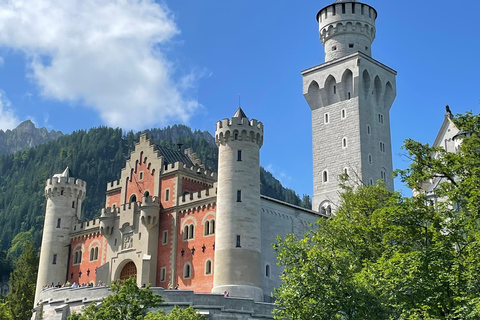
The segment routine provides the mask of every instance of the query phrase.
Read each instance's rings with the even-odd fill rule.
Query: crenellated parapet
[[[352,0],[353,1],[337,1],[325,7],[318,12],[316,17],[319,24],[319,33],[322,44],[325,46],[325,62],[359,51],[371,56],[371,45],[375,37],[375,20],[377,16],[376,10],[369,5]]]
[[[193,203],[197,203],[202,200],[214,198],[217,196],[217,183],[215,183],[213,187],[196,192],[194,192],[182,195],[179,197],[178,202],[179,205],[188,205]]]
[[[46,180],[45,195],[47,199],[51,197],[61,196],[65,196],[77,198],[83,201],[85,197],[86,191],[86,182],[82,180],[63,176],[59,176]]]
[[[96,231],[99,227],[100,223],[100,219],[95,219],[87,221],[86,221],[72,225],[72,231],[73,233],[86,231],[84,232]]]
[[[263,131],[264,129],[263,124],[255,119],[250,120],[244,115],[242,110],[242,114],[236,114],[230,119],[227,118],[217,122],[216,126],[215,139],[217,146],[224,145],[228,142],[237,140],[240,141],[246,141],[256,143],[260,148],[263,144]]]
[[[107,185],[106,192],[108,192],[117,189],[121,187],[121,180],[119,179],[120,180],[116,180],[108,182]]]

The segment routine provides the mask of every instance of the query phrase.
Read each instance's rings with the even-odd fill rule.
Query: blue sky
[[[249,117],[258,119],[265,124],[265,138],[261,153],[261,163],[286,185],[301,194],[312,194],[311,112],[302,95],[302,80],[300,71],[323,62],[323,48],[318,37],[317,12],[332,1],[285,1],[279,0],[251,1],[175,0],[163,2],[125,0],[121,1],[93,0],[0,0],[0,129],[10,129],[26,119],[32,119],[37,126],[68,132],[104,125],[136,130],[182,123],[213,133],[216,121],[234,114],[241,94],[241,106]],[[397,71],[397,97],[391,110],[391,125],[394,168],[404,168],[407,164],[400,148],[404,140],[409,137],[424,142],[433,142],[443,119],[446,103],[455,114],[470,110],[479,114],[480,84],[480,37],[478,33],[478,13],[480,6],[476,1],[465,1],[457,5],[450,1],[391,1],[369,0],[369,4],[378,11],[376,38],[372,46],[372,57]]]

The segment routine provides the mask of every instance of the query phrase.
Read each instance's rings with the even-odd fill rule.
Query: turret
[[[251,298],[257,301],[263,301],[263,294],[261,276],[261,227],[260,204],[260,184],[259,151],[263,143],[263,124],[255,120],[249,120],[240,107],[231,119],[227,119],[217,122],[215,136],[216,143],[219,149],[219,158],[217,198],[215,251],[214,274],[214,283],[212,292],[217,293],[229,292],[232,297],[242,297]]]
[[[366,4],[360,3],[355,0],[338,0],[333,3],[325,7],[318,12],[316,17],[319,24],[319,35],[325,50],[325,62],[345,56],[355,52],[359,51],[371,57],[371,45],[375,37],[375,20],[377,16],[376,10],[372,7]]]
[[[54,175],[53,178],[47,180],[45,189],[46,207],[38,273],[35,302],[38,302],[38,294],[45,285],[58,284],[66,283],[70,251],[70,236],[71,226],[81,217],[81,208],[86,192],[86,183],[80,179],[70,178],[68,166],[63,173]]]

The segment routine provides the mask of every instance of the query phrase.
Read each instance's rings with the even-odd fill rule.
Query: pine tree
[[[11,290],[7,297],[8,303],[12,312],[14,320],[27,320],[31,318],[32,314],[32,308],[34,304],[35,290],[39,260],[37,251],[32,242],[27,242],[24,246],[21,254],[15,262],[15,268],[10,277],[10,282]]]

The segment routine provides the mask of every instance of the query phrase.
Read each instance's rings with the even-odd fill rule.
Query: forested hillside
[[[130,152],[138,140],[141,133],[124,132],[120,129],[101,127],[86,131],[82,130],[61,137],[57,140],[12,154],[0,156],[0,249],[5,249],[9,247],[12,239],[17,233],[34,228],[34,237],[36,244],[40,244],[45,208],[44,188],[46,180],[56,173],[62,172],[67,166],[71,169],[73,176],[85,180],[87,184],[87,195],[83,205],[83,217],[88,220],[98,215],[104,206],[106,183],[119,178],[121,171]],[[145,130],[156,144],[177,149],[177,143],[183,143],[182,149],[191,147],[207,168],[217,171],[218,151],[213,138],[208,132],[194,131],[182,124],[162,129]],[[262,168],[261,173],[261,190],[262,194],[298,205],[310,207],[308,195],[301,200],[293,190],[283,188],[280,182]]]

